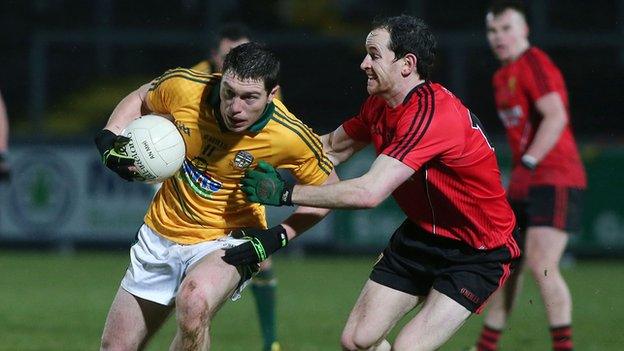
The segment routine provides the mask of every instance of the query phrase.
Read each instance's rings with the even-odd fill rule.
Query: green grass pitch
[[[124,253],[81,253],[65,256],[49,253],[0,251],[0,350],[96,350],[107,311],[127,264],[128,255]],[[298,258],[278,257],[274,263],[279,281],[278,299],[279,333],[285,351],[338,350],[341,329],[375,258]],[[623,295],[624,261],[579,261],[574,266],[563,270],[572,290],[575,305],[574,320],[576,350],[596,351],[624,350],[624,303]],[[261,343],[251,292],[246,291],[238,302],[230,302],[221,310],[213,324],[213,351],[260,350]],[[503,350],[550,350],[550,342],[541,301],[534,284],[528,279],[509,329],[500,343]],[[473,316],[442,350],[457,351],[474,342],[481,325],[481,316]],[[149,345],[148,350],[166,350],[174,332],[174,323],[170,320]]]

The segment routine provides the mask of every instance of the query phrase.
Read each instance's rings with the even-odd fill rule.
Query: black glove
[[[249,241],[235,247],[225,250],[225,254],[222,258],[226,263],[237,266],[242,265],[246,265],[258,263],[265,260],[269,256],[277,250],[286,246],[288,242],[288,239],[285,228],[281,225],[267,229],[245,228],[234,231],[231,236],[238,239],[248,239]]]
[[[0,182],[9,181],[10,179],[10,168],[8,162],[7,163],[6,153],[0,153]]]
[[[130,166],[134,166],[134,159],[127,155],[125,148],[131,139],[121,135],[116,135],[109,130],[103,129],[95,136],[95,143],[102,158],[102,161],[104,165],[116,173],[122,178],[128,181],[132,181],[141,178],[137,172],[130,170]]]

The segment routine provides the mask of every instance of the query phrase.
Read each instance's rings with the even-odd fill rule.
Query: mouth
[[[246,122],[245,119],[237,118],[229,116],[226,117],[229,125],[234,128],[242,126]]]
[[[371,74],[367,73],[366,75],[367,77],[367,81],[369,82],[377,80],[377,76],[375,74]]]

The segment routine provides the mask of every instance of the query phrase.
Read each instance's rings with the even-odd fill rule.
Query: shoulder
[[[186,68],[175,68],[167,71],[158,78],[154,80],[153,84],[154,88],[166,82],[173,84],[187,84],[194,85],[192,84],[202,85],[211,84],[220,79],[220,74],[209,74]]]
[[[164,74],[152,81],[149,92],[158,90],[169,94],[178,95],[202,95],[206,86],[214,86],[220,80],[220,75],[216,74],[207,74],[185,68],[177,68],[166,71]]]
[[[433,108],[439,111],[449,108],[450,106],[454,106],[458,104],[462,104],[459,98],[456,97],[452,92],[442,85],[437,83],[430,82],[428,86],[424,89],[423,98],[430,100]]]
[[[278,100],[274,100],[275,108],[272,116],[270,122],[273,126],[272,130],[278,135],[272,136],[274,146],[283,149],[284,152],[300,152],[301,148],[313,150],[315,153],[322,149],[322,145],[319,137],[312,128],[307,125],[293,114]]]
[[[434,117],[433,120],[437,124],[442,124],[451,129],[460,125],[455,122],[458,116],[465,116],[467,113],[467,108],[460,99],[449,90],[440,84],[438,83],[431,83],[429,89],[431,97],[431,109],[430,114]]]
[[[559,70],[555,64],[547,53],[536,47],[532,47],[522,56],[522,65],[534,72],[555,70]]]
[[[292,139],[307,139],[317,137],[313,130],[288,110],[285,105],[278,100],[274,99],[275,108],[272,116],[271,117],[271,122],[275,124],[281,133],[280,137]]]

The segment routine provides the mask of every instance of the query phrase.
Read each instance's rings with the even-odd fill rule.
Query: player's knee
[[[178,324],[182,332],[187,333],[194,332],[198,330],[206,328],[209,324],[210,320],[210,308],[207,297],[207,292],[200,288],[195,280],[190,280],[184,282],[179,293],[176,298],[176,307]]]
[[[354,348],[349,350],[365,350],[369,349],[374,346],[379,342],[379,339],[369,333],[365,333],[356,331],[352,336],[350,342],[350,346],[351,344]]]
[[[544,259],[541,255],[533,253],[535,254],[528,254],[526,258],[526,264],[529,269],[534,277],[539,280],[547,276],[549,271],[554,272],[555,269],[557,269],[556,265],[554,266],[547,261],[549,260]]]
[[[358,349],[353,341],[353,337],[352,333],[345,331],[344,331],[341,337],[341,342],[342,350],[345,351],[357,351]]]
[[[133,345],[125,344],[123,338],[107,336],[106,335],[102,337],[101,342],[100,351],[129,351],[137,348],[131,346]]]

